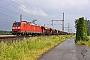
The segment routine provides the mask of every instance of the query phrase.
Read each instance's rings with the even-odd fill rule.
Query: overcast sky
[[[70,28],[71,30],[72,28],[72,32],[75,32],[75,27],[74,29],[75,23],[74,24],[75,19],[76,19],[80,17],[87,17],[87,19],[90,19],[90,0],[0,0],[0,30],[11,30],[12,24],[15,21],[20,21],[20,18],[19,17],[21,13],[24,21],[25,20],[29,22],[33,20],[33,19],[37,19],[38,21],[35,22],[39,25],[40,25],[40,26],[45,24],[46,26],[54,28],[60,30],[62,30],[62,25],[61,27],[62,22],[54,22],[55,25],[53,26],[49,25],[51,24],[51,20],[62,20],[62,14],[64,11],[65,17],[64,26],[67,27],[69,22]],[[66,31],[67,31],[66,27],[65,30]]]

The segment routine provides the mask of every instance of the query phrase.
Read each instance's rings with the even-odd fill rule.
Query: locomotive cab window
[[[14,23],[13,26],[20,26],[22,24],[18,23]]]

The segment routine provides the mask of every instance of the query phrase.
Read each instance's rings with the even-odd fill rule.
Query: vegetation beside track
[[[69,36],[63,36],[59,35],[61,36],[47,36],[33,37],[27,39],[25,38],[21,41],[15,41],[12,43],[4,42],[0,42],[0,60],[36,60],[38,58],[44,53],[49,50],[63,41],[67,38],[72,37],[68,35]]]
[[[90,36],[88,36],[89,40],[87,41],[85,41],[81,40],[76,43],[76,44],[81,45],[85,45],[90,48]]]
[[[0,30],[0,35],[12,35],[11,31],[6,31]]]

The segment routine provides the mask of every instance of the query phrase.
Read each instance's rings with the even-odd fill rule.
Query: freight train
[[[15,21],[12,26],[12,34],[15,35],[19,36],[23,36],[27,35],[25,36],[32,35],[65,35],[69,33],[65,32],[51,28],[44,26],[38,26],[29,22],[25,21],[17,22]]]

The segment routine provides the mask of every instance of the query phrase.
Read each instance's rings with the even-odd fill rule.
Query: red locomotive
[[[26,35],[31,35],[29,34],[33,35],[37,34],[41,34],[42,32],[41,26],[37,26],[28,22],[24,21],[20,22],[14,22],[12,28],[12,34],[15,35],[23,35],[21,36]]]
[[[37,26],[34,24],[30,23],[26,21],[23,21],[19,22],[14,22],[12,26],[12,34],[15,35],[19,35],[17,36],[21,35],[21,36],[25,35],[29,36],[27,35],[42,35],[40,34],[47,35],[54,35],[58,34],[59,35],[63,35],[64,33],[64,35],[68,33],[66,32],[64,32],[54,29],[43,26]]]

